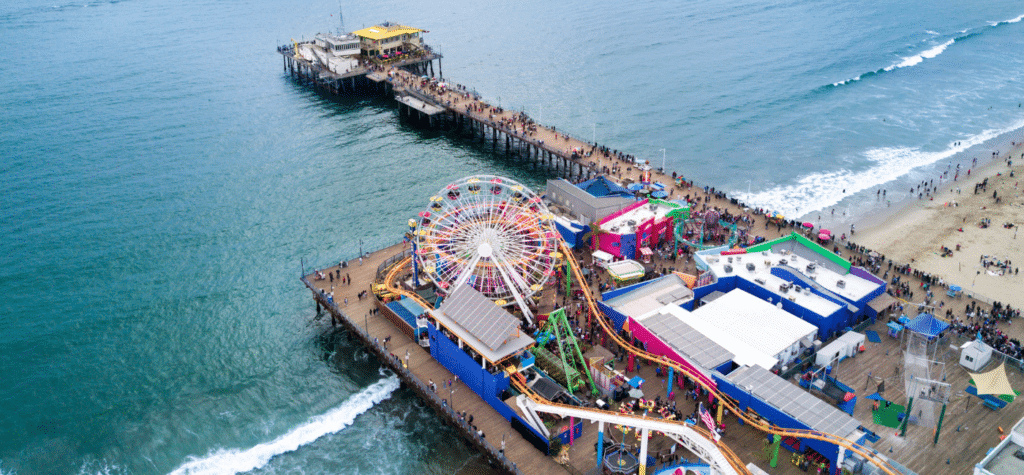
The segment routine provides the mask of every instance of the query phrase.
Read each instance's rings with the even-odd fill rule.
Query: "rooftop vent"
[[[841,279],[839,280],[838,280],[836,284],[838,288],[845,288],[846,283],[845,282],[845,281]]]

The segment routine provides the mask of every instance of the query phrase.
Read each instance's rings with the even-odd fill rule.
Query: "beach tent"
[[[971,371],[977,371],[984,367],[990,360],[993,352],[992,348],[979,340],[974,340],[961,345],[961,355],[959,364]]]
[[[969,373],[977,388],[977,396],[988,395],[1014,395],[1015,393],[1008,380],[1005,370],[1005,365],[1000,365],[999,367],[991,371],[984,373]]]
[[[906,329],[924,335],[930,339],[936,337],[948,328],[950,324],[937,319],[928,313],[923,313],[906,323]]]

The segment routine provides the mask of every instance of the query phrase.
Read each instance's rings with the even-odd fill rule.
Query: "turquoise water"
[[[297,280],[301,262],[326,264],[397,241],[406,219],[423,208],[426,198],[450,180],[473,173],[504,174],[539,188],[545,177],[525,172],[480,147],[404,125],[387,102],[379,98],[325,99],[286,78],[275,45],[337,27],[337,3],[105,1],[56,3],[32,0],[0,7],[1,76],[0,257],[0,363],[5,383],[0,395],[0,473],[127,473],[441,473],[486,471],[486,467],[406,391],[343,335],[331,333]],[[424,27],[444,54],[444,75],[565,130],[658,162],[664,147],[669,168],[743,196],[750,180],[751,201],[799,214],[834,205],[867,212],[876,186],[895,190],[1010,141],[1024,120],[1018,104],[1024,94],[1024,8],[1017,2],[788,2],[655,2],[631,6],[614,2],[416,3],[345,5],[350,30],[388,19]],[[955,140],[975,147],[959,152]]]

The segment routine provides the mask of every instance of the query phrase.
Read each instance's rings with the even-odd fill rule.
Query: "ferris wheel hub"
[[[488,258],[492,257],[493,253],[493,249],[490,243],[485,241],[479,245],[478,249],[478,253],[480,257],[484,258]]]

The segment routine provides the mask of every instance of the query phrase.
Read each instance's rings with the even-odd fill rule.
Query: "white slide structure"
[[[712,475],[739,475],[719,448],[716,443],[694,430],[685,423],[669,421],[662,419],[652,419],[570,406],[539,403],[524,396],[517,396],[517,405],[532,412],[540,412],[616,425],[631,427],[644,434],[650,431],[660,431],[709,464]],[[646,460],[646,438],[642,438],[640,460]]]

